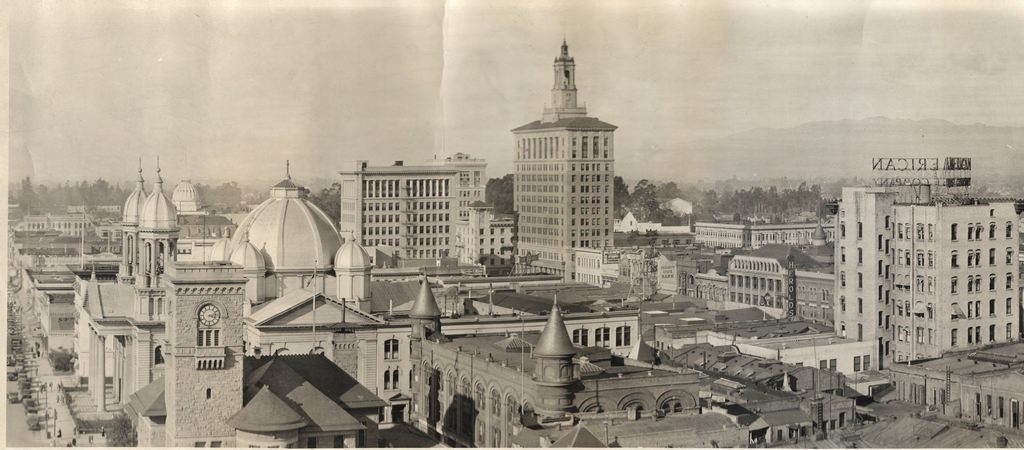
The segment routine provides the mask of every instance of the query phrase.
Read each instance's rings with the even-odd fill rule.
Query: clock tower
[[[165,384],[166,421],[167,445],[175,447],[218,446],[229,447],[234,445],[235,430],[226,423],[229,418],[242,408],[243,366],[243,309],[246,280],[240,266],[225,262],[171,262],[167,264],[162,278],[170,301],[171,314],[166,323],[169,346]]]

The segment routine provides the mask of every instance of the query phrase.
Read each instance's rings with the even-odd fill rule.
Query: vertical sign
[[[797,316],[797,300],[796,271],[794,257],[790,254],[787,259],[788,279],[787,306],[786,310],[787,316],[792,317]]]

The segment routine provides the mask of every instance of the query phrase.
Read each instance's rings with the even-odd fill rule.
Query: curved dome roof
[[[245,236],[253,246],[262,250],[266,257],[267,268],[277,270],[311,270],[315,266],[319,269],[331,269],[332,259],[342,244],[340,236],[332,221],[323,211],[306,199],[306,190],[285,179],[273,187],[270,192],[271,196],[248,214],[239,226],[233,239],[231,249],[236,248]]]
[[[166,197],[162,190],[163,181],[160,175],[160,170],[158,166],[157,171],[157,180],[154,184],[154,190],[147,198],[140,214],[139,225],[140,228],[156,229],[168,229],[177,227],[177,210],[173,203]]]
[[[144,187],[144,180],[142,176],[141,162],[138,171],[138,176],[135,189],[129,196],[126,201],[123,208],[123,222],[126,224],[138,224],[141,213],[147,197]]]
[[[250,242],[247,238],[243,237],[242,243],[235,247],[230,256],[229,260],[233,263],[241,265],[246,269],[252,269],[265,270],[266,266],[266,261],[264,255],[254,246]]]
[[[370,258],[368,254],[362,246],[355,241],[354,237],[350,236],[346,241],[344,245],[340,248],[335,256],[334,263],[335,269],[352,268],[364,268],[371,265]]]
[[[231,238],[219,238],[212,247],[211,250],[210,260],[215,261],[229,261],[231,256],[229,253],[231,242]]]
[[[172,194],[171,200],[179,211],[193,211],[198,210],[201,202],[199,192],[190,180],[181,180],[175,188]]]

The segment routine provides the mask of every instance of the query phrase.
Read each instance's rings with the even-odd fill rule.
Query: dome
[[[147,197],[144,187],[144,180],[142,176],[141,164],[138,170],[138,176],[135,189],[129,196],[126,201],[123,208],[123,223],[131,225],[138,224],[141,213]]]
[[[177,210],[173,203],[166,197],[162,190],[163,181],[159,174],[160,170],[158,166],[157,171],[157,180],[154,184],[154,190],[147,198],[141,212],[139,222],[140,228],[157,229],[168,229],[177,227]]]
[[[211,250],[210,260],[215,261],[229,261],[231,255],[229,254],[231,239],[229,238],[219,238],[212,247]]]
[[[340,248],[335,256],[334,263],[335,269],[354,268],[364,268],[371,265],[370,258],[364,248],[355,241],[354,237],[349,236],[344,245]]]
[[[194,212],[198,210],[201,203],[199,193],[195,186],[188,180],[181,180],[173,191],[171,200],[179,212]]]
[[[240,265],[247,269],[266,270],[266,260],[262,253],[245,238],[242,241],[231,253],[229,260],[233,263]]]
[[[288,179],[272,187],[270,198],[263,202],[247,215],[240,224],[232,241],[231,248],[236,248],[245,235],[250,243],[266,255],[267,268],[277,270],[312,270],[314,267],[327,270],[332,268],[332,260],[342,243],[339,234],[331,220],[323,211],[306,199],[306,190],[296,185]]]

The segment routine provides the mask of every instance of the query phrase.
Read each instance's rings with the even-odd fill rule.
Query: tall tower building
[[[573,272],[572,248],[598,248],[612,246],[613,235],[614,132],[617,127],[587,115],[586,106],[578,106],[574,58],[570,56],[567,44],[563,41],[560,54],[555,58],[553,69],[552,105],[545,108],[541,119],[512,130],[515,140],[515,182],[514,203],[518,218],[518,254],[534,260],[533,265],[545,273],[563,274],[568,280]]]
[[[166,445],[173,447],[233,447],[236,430],[226,421],[242,408],[243,398],[243,308],[246,279],[242,275],[241,267],[227,262],[170,262],[163,279],[173,310],[173,320],[167,321],[167,333],[170,350],[165,373]]]
[[[119,266],[118,281],[123,284],[134,284],[134,277],[138,275],[140,267],[139,232],[138,228],[140,217],[147,199],[147,194],[145,190],[140,158],[135,190],[128,196],[123,209],[122,232],[122,261]]]

